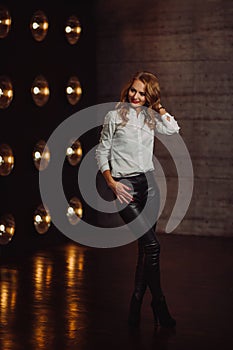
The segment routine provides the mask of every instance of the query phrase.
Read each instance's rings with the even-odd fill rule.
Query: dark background
[[[172,234],[218,237],[232,237],[233,188],[232,184],[233,172],[232,114],[233,48],[232,20],[233,10],[232,1],[212,0],[203,1],[199,0],[135,1],[112,0],[80,1],[61,1],[55,4],[47,1],[18,2],[7,0],[0,3],[9,9],[12,19],[12,26],[8,36],[0,41],[0,75],[7,75],[12,80],[14,91],[14,99],[9,107],[0,111],[1,128],[0,141],[11,145],[15,158],[15,165],[11,175],[0,178],[1,195],[0,214],[10,212],[16,217],[16,234],[8,246],[1,247],[3,251],[17,247],[23,250],[35,241],[36,245],[65,239],[52,224],[47,234],[39,236],[35,231],[32,218],[35,208],[41,202],[38,183],[38,173],[32,161],[32,150],[39,139],[47,139],[53,130],[64,120],[77,111],[97,103],[118,101],[120,90],[128,77],[137,70],[149,70],[157,74],[160,81],[163,103],[169,112],[176,117],[181,127],[180,133],[190,153],[194,171],[194,187],[192,200],[185,216]],[[163,233],[175,202],[177,191],[177,172],[170,156],[165,148],[156,140],[156,154],[165,172],[167,184],[167,193],[166,204],[157,227],[158,231]],[[32,82],[39,73],[48,79],[51,94],[48,103],[40,108],[34,104],[30,92]],[[36,42],[32,37],[29,26],[32,15],[38,9],[43,10],[49,19],[49,31],[44,41]],[[63,90],[70,75],[78,75],[84,93],[76,106],[70,106]],[[74,46],[68,43],[64,34],[64,24],[70,14],[77,14],[83,29],[79,40]],[[78,167],[72,167],[66,162],[64,166],[64,183],[67,196],[79,195],[77,185],[74,190]],[[100,130],[93,130],[81,138],[84,156],[97,142]],[[84,203],[87,218],[95,221],[96,213]],[[109,215],[103,221],[108,225]]]
[[[34,227],[33,220],[34,211],[41,202],[39,187],[39,173],[33,163],[32,152],[37,142],[42,139],[46,141],[59,124],[74,113],[96,103],[96,57],[95,20],[92,1],[73,1],[69,0],[56,3],[45,1],[20,2],[10,1],[1,2],[0,4],[8,8],[12,19],[12,24],[8,36],[0,40],[1,54],[1,62],[0,75],[7,75],[12,81],[14,96],[10,105],[5,109],[0,109],[1,129],[0,142],[8,144],[12,148],[15,160],[13,171],[7,176],[0,176],[1,196],[0,214],[10,213],[15,217],[16,225],[15,235],[9,244],[1,247],[3,251],[17,249],[24,251],[32,246],[65,240],[64,236],[58,232],[52,224],[47,233],[39,236]],[[50,90],[50,96],[48,101],[43,107],[38,107],[33,101],[30,90],[35,77],[40,74],[47,79]],[[36,10],[42,10],[48,18],[49,26],[47,36],[43,41],[39,42],[34,39],[29,27],[32,16]],[[68,199],[74,196],[80,198],[78,186],[76,187],[78,166],[73,167],[65,160],[63,171],[64,190]],[[69,44],[64,33],[64,28],[67,20],[70,15],[76,15],[80,20],[82,31],[78,42],[73,45]],[[79,102],[75,105],[69,104],[65,93],[65,88],[69,78],[74,75],[79,78],[83,92]],[[96,141],[96,129],[84,134],[80,139],[84,156]],[[84,218],[89,215],[87,206],[84,210]],[[91,216],[94,221],[94,215]]]

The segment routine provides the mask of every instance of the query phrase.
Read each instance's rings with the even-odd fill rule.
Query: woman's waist
[[[127,179],[130,181],[132,180],[133,181],[139,179],[145,179],[149,176],[154,175],[154,169],[149,169],[151,170],[142,171],[120,176],[112,176],[114,179],[120,181],[118,180]]]

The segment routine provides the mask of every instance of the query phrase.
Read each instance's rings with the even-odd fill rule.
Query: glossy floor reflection
[[[233,239],[189,237],[166,235],[159,236],[162,248],[161,257],[162,283],[171,311],[177,322],[176,330],[170,332],[163,329],[154,330],[150,301],[150,295],[147,291],[142,310],[142,323],[139,331],[130,331],[127,326],[128,305],[133,283],[133,277],[136,255],[136,242],[117,248],[107,249],[89,248],[70,242],[37,250],[30,254],[6,261],[1,260],[0,313],[1,326],[0,331],[1,350],[68,350],[79,349],[83,350],[104,349],[175,349],[179,350],[226,349],[233,349],[232,323],[233,307]]]

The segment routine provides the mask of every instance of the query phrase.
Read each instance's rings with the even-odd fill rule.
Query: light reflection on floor
[[[31,348],[40,349],[55,349],[56,339],[62,334],[62,342],[65,350],[73,343],[81,343],[88,323],[86,299],[84,295],[85,287],[84,269],[85,261],[85,250],[74,245],[67,245],[64,250],[61,250],[56,257],[48,252],[38,252],[29,258],[23,260],[21,266],[13,268],[2,267],[1,272],[0,299],[1,312],[0,316],[1,326],[1,350],[19,349],[22,338]],[[17,335],[20,339],[17,343]]]
[[[128,304],[132,289],[136,256],[136,243],[113,249],[94,249],[70,243],[36,251],[26,257],[6,262],[1,261],[0,278],[0,332],[1,350],[92,350],[97,348],[106,349],[135,349],[180,350],[229,349],[233,348],[233,339],[231,333],[233,306],[232,300],[233,284],[233,241],[227,239],[169,236],[160,236],[162,249],[161,260],[162,280],[173,314],[177,320],[177,328],[173,333],[162,329],[154,330],[149,291],[147,291],[143,305],[141,328],[135,332],[130,332],[127,326]]]

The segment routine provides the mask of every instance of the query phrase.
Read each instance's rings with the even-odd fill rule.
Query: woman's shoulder
[[[107,123],[112,122],[117,123],[122,121],[118,110],[116,109],[112,109],[114,110],[109,110],[106,114],[104,119],[106,124]]]

